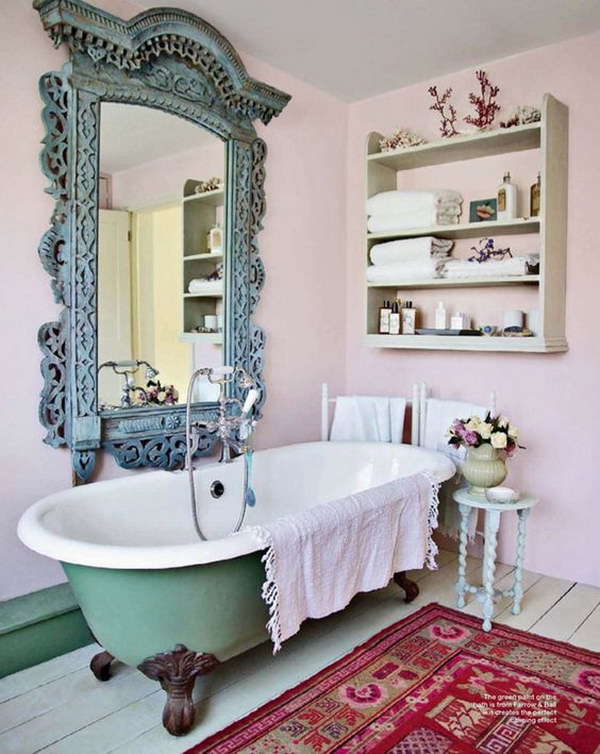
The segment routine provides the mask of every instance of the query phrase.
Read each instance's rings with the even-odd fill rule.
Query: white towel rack
[[[413,385],[412,394],[412,399],[407,400],[407,405],[411,406],[412,411],[411,424],[411,444],[420,446],[425,437],[426,405],[428,390],[426,383],[420,382]],[[328,441],[330,429],[329,413],[330,405],[336,403],[336,398],[329,397],[329,388],[327,383],[322,383],[321,390],[321,441]],[[495,390],[491,390],[488,399],[488,407],[491,413],[495,413],[497,409],[497,396]]]
[[[337,398],[329,398],[329,392],[328,383],[322,383],[321,390],[321,441],[328,441],[330,430],[329,409],[331,404],[335,405]],[[415,390],[416,384],[413,388],[413,398],[407,400],[407,405],[412,407],[411,440],[411,444],[418,444],[419,412],[418,407],[415,403],[415,398],[419,396]]]

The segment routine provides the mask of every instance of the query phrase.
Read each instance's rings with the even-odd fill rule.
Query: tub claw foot
[[[394,581],[399,587],[405,591],[405,602],[408,603],[412,602],[419,594],[419,588],[417,583],[407,578],[406,572],[398,572],[393,576]]]
[[[93,657],[90,663],[90,669],[97,680],[102,681],[108,681],[111,676],[110,668],[111,664],[114,659],[113,655],[106,651],[102,651]]]
[[[220,663],[213,655],[189,650],[184,645],[178,644],[172,651],[157,654],[143,661],[137,668],[151,680],[157,680],[167,695],[167,699],[162,716],[163,725],[169,733],[175,736],[185,735],[193,726],[195,715],[192,694],[196,678],[209,672]]]

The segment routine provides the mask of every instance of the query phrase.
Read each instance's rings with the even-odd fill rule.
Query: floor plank
[[[115,665],[116,675],[108,684],[97,683],[86,666],[98,647],[87,647],[0,680],[0,753],[7,754],[124,754],[177,754],[336,660],[380,630],[432,601],[453,607],[456,599],[457,554],[441,551],[436,572],[425,569],[409,574],[419,582],[420,597],[409,605],[404,603],[402,591],[393,583],[383,589],[357,596],[344,611],[318,621],[307,621],[299,634],[285,643],[283,651],[273,658],[268,642],[223,665],[197,683],[194,696],[198,706],[197,723],[185,740],[173,738],[163,730],[160,719],[165,696],[159,686],[131,668]],[[522,615],[512,616],[510,599],[504,597],[495,606],[495,620],[559,639],[571,637],[572,643],[600,649],[600,590],[523,571],[524,598]],[[500,589],[512,586],[513,566],[498,565],[496,575]],[[481,560],[467,559],[467,578],[473,584],[481,583]],[[481,606],[470,594],[465,613],[480,616]]]
[[[595,587],[577,584],[569,591],[531,627],[532,632],[551,638],[563,641],[568,641],[578,628],[595,609],[600,601],[598,591]]]
[[[0,704],[6,701],[52,681],[68,675],[73,672],[89,665],[90,659],[100,650],[96,644],[92,644],[15,673],[7,677],[0,679]]]
[[[527,598],[522,601],[521,611],[520,615],[512,615],[509,605],[496,617],[498,621],[515,628],[526,630],[533,630],[532,626],[573,586],[575,582],[543,576],[527,591]]]
[[[572,644],[590,649],[600,653],[600,604],[595,609],[576,630],[569,640]]]

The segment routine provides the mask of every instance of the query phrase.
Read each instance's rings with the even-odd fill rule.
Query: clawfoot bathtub
[[[91,668],[98,680],[108,680],[113,658],[134,666],[161,685],[168,695],[162,721],[169,732],[178,736],[190,730],[194,720],[192,692],[195,679],[220,663],[266,640],[267,609],[260,596],[264,573],[259,546],[249,530],[228,535],[238,517],[243,493],[243,470],[241,460],[230,464],[207,463],[195,472],[199,515],[210,541],[198,542],[192,522],[186,476],[180,472],[150,472],[76,488],[46,497],[26,511],[19,523],[18,534],[27,547],[61,562],[93,636],[106,649],[92,660]],[[453,464],[440,454],[411,446],[374,443],[316,443],[294,445],[255,453],[252,482],[258,503],[247,511],[245,524],[253,525],[425,470],[441,481],[454,475]],[[394,577],[409,601],[416,597],[419,589],[402,572]],[[211,494],[215,480],[221,480],[225,491],[217,498]],[[406,569],[421,567],[422,561],[406,565]]]

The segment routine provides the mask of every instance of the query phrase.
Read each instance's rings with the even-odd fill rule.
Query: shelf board
[[[423,350],[447,350],[503,352],[527,352],[536,353],[563,352],[568,349],[566,340],[537,337],[522,338],[471,336],[412,335],[389,335],[369,334],[364,337],[364,345],[373,347]]]
[[[209,343],[218,345],[223,343],[223,333],[202,333],[184,332],[179,335],[179,341],[183,343],[192,343],[196,342]]]
[[[491,235],[497,236],[508,235],[539,233],[540,225],[540,218],[519,218],[506,222],[493,221],[489,222],[467,223],[451,225],[438,225],[421,228],[412,228],[374,233],[368,233],[366,238],[370,241],[382,241],[432,235],[441,238],[472,238],[477,237],[481,238]]]
[[[184,262],[189,261],[213,261],[218,260],[223,258],[223,252],[219,252],[211,253],[205,252],[200,254],[188,255],[184,255],[183,258]]]
[[[540,275],[534,275],[510,276],[498,277],[464,278],[454,279],[439,278],[423,280],[409,280],[393,282],[367,282],[367,288],[397,288],[401,289],[412,288],[420,288],[424,289],[442,287],[448,288],[463,287],[479,287],[494,286],[517,285],[538,285],[540,281]]]
[[[216,207],[223,206],[225,193],[224,188],[198,194],[192,194],[183,198],[183,202],[186,203],[196,202]]]
[[[368,158],[369,163],[381,165],[397,170],[404,170],[506,153],[539,148],[541,140],[541,122],[505,129],[499,129],[446,139],[392,152],[370,154]]]
[[[189,293],[184,293],[184,299],[197,298],[223,298],[223,291],[218,292],[209,292]]]

